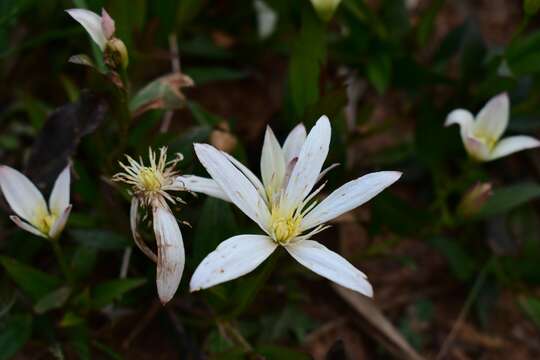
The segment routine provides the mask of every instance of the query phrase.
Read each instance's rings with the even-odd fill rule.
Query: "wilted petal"
[[[157,263],[157,257],[153,251],[147,246],[144,240],[138,231],[139,214],[138,212],[139,206],[139,202],[137,198],[133,197],[131,202],[130,215],[130,225],[133,238],[135,243],[140,250],[148,257],[153,261]]]
[[[396,181],[401,177],[402,173],[394,171],[382,171],[368,174],[345,184],[333,192],[304,217],[301,224],[303,231],[326,222],[367,202]]]
[[[19,217],[13,215],[9,217],[17,226],[26,231],[38,236],[42,237],[47,238],[47,235],[43,233],[36,228],[29,224],[21,220]]]
[[[164,304],[168,302],[174,295],[179,285],[183,271],[185,262],[185,257],[183,241],[181,231],[175,218],[169,210],[156,206],[153,210],[153,225],[157,243],[158,253],[156,280],[157,288],[160,301]]]
[[[487,138],[495,141],[499,139],[507,127],[509,118],[509,109],[510,105],[508,96],[505,92],[492,98],[481,110],[476,117],[473,134]]]
[[[504,138],[499,141],[491,153],[489,160],[494,160],[511,154],[522,150],[539,147],[540,145],[540,141],[532,137],[528,136],[521,135],[519,136],[513,136]]]
[[[69,217],[72,207],[73,206],[69,205],[64,209],[64,211],[60,213],[58,217],[49,231],[49,238],[53,239],[57,239],[59,237],[65,226]]]
[[[8,166],[0,166],[0,187],[6,200],[14,212],[23,219],[32,224],[39,220],[48,213],[47,205],[41,193],[28,178],[18,171]]]
[[[283,152],[273,132],[269,126],[267,126],[262,150],[260,167],[263,183],[266,189],[270,188],[275,189],[280,188],[285,174],[285,162]]]
[[[345,259],[316,241],[308,240],[302,240],[285,246],[286,250],[301,264],[316,273],[342,286],[361,293],[372,298],[373,294],[373,288],[368,281],[366,275],[357,269]]]
[[[328,153],[331,134],[330,122],[326,116],[322,116],[311,130],[305,141],[298,157],[298,161],[294,168],[287,186],[284,198],[286,202],[285,207],[291,209],[295,207],[309,194],[316,182]]]
[[[192,175],[187,175],[183,176],[179,176],[176,180],[177,184],[185,189],[196,193],[200,193],[223,200],[229,202],[231,201],[226,194],[213,179],[206,178]]]
[[[300,152],[305,141],[307,136],[306,127],[302,124],[298,124],[289,134],[286,139],[283,146],[283,151],[285,159],[285,163],[287,164],[294,158],[299,156]]]
[[[237,207],[260,226],[266,232],[268,232],[268,226],[270,219],[270,214],[265,202],[253,185],[222,153],[210,145],[204,144],[195,144],[195,151],[200,161],[211,176]]]
[[[91,11],[84,9],[70,9],[65,11],[78,22],[83,26],[92,39],[99,47],[103,51],[105,47],[107,39],[103,31],[102,26],[101,17],[97,14]]]
[[[190,291],[196,291],[208,288],[221,283],[238,278],[252,271],[267,258],[271,255],[278,245],[267,236],[261,235],[238,235],[230,238],[224,241],[200,263],[195,271],[190,282]]]
[[[69,204],[70,200],[70,166],[68,165],[60,174],[56,180],[52,191],[49,200],[49,210],[54,214],[58,215],[62,214]]]

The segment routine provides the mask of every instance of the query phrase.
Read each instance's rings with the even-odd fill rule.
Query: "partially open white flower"
[[[225,194],[238,208],[259,225],[266,235],[240,235],[227,239],[205,258],[195,271],[190,283],[191,291],[207,288],[239,277],[250,272],[271,255],[278,246],[283,246],[291,256],[301,264],[322,276],[350,289],[372,297],[372,288],[365,275],[342,257],[310,238],[315,234],[326,228],[325,223],[365,203],[400,178],[401,172],[389,171],[371,173],[343,185],[318,204],[312,199],[325,185],[311,191],[326,171],[321,170],[328,153],[331,134],[330,121],[324,116],[319,119],[307,137],[303,125],[297,126],[286,139],[284,146],[280,146],[271,129],[267,127],[261,158],[262,182],[248,169],[234,158],[206,144],[195,144],[195,151],[200,161]],[[210,194],[216,188],[200,186],[203,192]]]
[[[458,109],[451,112],[446,119],[445,126],[456,124],[460,125],[460,134],[466,150],[471,157],[478,161],[491,161],[511,154],[523,150],[533,148],[540,146],[540,141],[532,137],[523,135],[501,138],[508,125],[510,104],[508,96],[505,92],[492,98],[480,111],[475,118],[469,111],[462,109]]]
[[[127,155],[128,164],[119,163],[125,171],[113,176],[113,181],[128,183],[131,187],[132,199],[130,215],[131,228],[135,243],[147,256],[157,263],[156,281],[159,298],[163,304],[167,303],[174,295],[180,283],[185,263],[185,256],[182,235],[178,224],[167,203],[175,204],[182,201],[179,197],[175,197],[171,192],[185,191],[185,187],[175,181],[179,174],[175,169],[178,162],[182,160],[182,155],[178,154],[173,160],[167,161],[167,149],[161,147],[158,158],[155,152],[149,149],[149,159],[150,165],[146,166],[141,158],[138,162]],[[156,238],[158,256],[146,245],[137,229],[139,221],[139,209],[140,205],[152,212],[153,222],[153,227]]]
[[[91,11],[84,9],[79,9],[75,8],[66,10],[69,15],[83,26],[92,39],[102,51],[104,51],[107,41],[113,37],[115,30],[115,24],[113,20],[103,8],[101,16]]]
[[[70,169],[68,165],[60,174],[56,180],[47,205],[43,196],[36,186],[24,175],[18,171],[10,167],[4,165],[0,165],[0,187],[5,198],[11,208],[17,215],[10,216],[11,220],[22,229],[35,235],[54,240],[58,238],[64,228],[70,213],[72,206],[70,203]]]

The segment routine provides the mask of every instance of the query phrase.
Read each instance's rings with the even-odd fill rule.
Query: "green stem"
[[[52,245],[56,258],[60,266],[62,272],[68,283],[72,283],[72,278],[71,273],[67,264],[62,250],[58,241],[58,239],[50,241]]]
[[[465,319],[470,309],[477,297],[484,284],[486,278],[489,271],[496,260],[496,256],[492,254],[489,260],[485,264],[478,275],[472,289],[471,290],[468,295],[461,311],[449,334],[445,340],[438,355],[437,354],[436,360],[443,359],[445,356],[457,333]]]

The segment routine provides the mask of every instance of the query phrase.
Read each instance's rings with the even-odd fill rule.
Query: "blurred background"
[[[74,208],[60,242],[75,281],[66,284],[47,241],[22,231],[9,221],[10,207],[0,199],[0,359],[535,359],[540,357],[540,223],[540,150],[528,150],[493,162],[479,163],[468,160],[457,127],[444,128],[445,115],[457,107],[477,113],[492,96],[507,91],[512,105],[508,132],[540,137],[540,37],[537,0],[402,0],[342,0],[334,11],[324,11],[318,1],[256,0],[161,0],[71,1],[1,0],[0,11],[0,163],[22,170],[47,193],[68,158],[73,162],[72,197]],[[403,179],[369,203],[341,217],[316,238],[366,273],[375,289],[374,301],[345,292],[284,256],[274,268],[262,266],[252,274],[204,292],[189,294],[188,281],[197,263],[229,235],[259,231],[237,209],[220,200],[184,194],[187,204],[175,210],[182,229],[188,259],[177,296],[163,308],[155,291],[155,264],[134,248],[129,227],[129,199],[124,188],[109,181],[124,153],[145,157],[149,147],[169,146],[169,153],[182,152],[181,173],[207,175],[193,153],[192,142],[208,142],[240,159],[257,174],[265,126],[270,125],[281,142],[299,121],[310,128],[323,113],[331,118],[333,134],[328,164],[341,163],[328,176],[327,191],[364,174],[379,170],[403,170]],[[129,67],[117,73],[108,72],[100,52],[81,26],[63,10],[76,7],[100,12],[103,6],[116,22],[116,36],[124,42],[129,54]],[[472,198],[465,196],[478,183],[493,190]],[[152,244],[152,227],[146,227],[143,236]],[[195,86],[184,86],[187,75]]]

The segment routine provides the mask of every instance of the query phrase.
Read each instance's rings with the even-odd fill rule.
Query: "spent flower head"
[[[189,184],[192,191],[200,192],[231,201],[264,231],[265,235],[239,235],[226,240],[204,259],[195,271],[190,283],[191,291],[203,289],[234,279],[250,272],[271,255],[281,245],[298,262],[313,271],[343,286],[370,296],[373,291],[365,275],[342,257],[311,238],[315,234],[325,229],[327,222],[363,204],[400,178],[401,172],[383,171],[369,174],[347,183],[333,192],[318,204],[314,199],[324,186],[314,187],[332,166],[322,171],[322,167],[329,150],[331,127],[327,116],[322,116],[308,135],[303,125],[299,125],[290,133],[282,148],[269,127],[266,132],[261,159],[262,182],[247,168],[231,156],[207,144],[195,144],[196,154],[221,191],[217,190],[215,184],[182,176],[181,181]]]
[[[126,154],[127,164],[119,163],[125,171],[113,175],[113,181],[126,183],[131,186],[131,192],[132,197],[130,215],[130,222],[133,238],[140,250],[157,263],[157,270],[156,281],[159,297],[162,303],[168,302],[173,296],[179,286],[185,263],[185,256],[182,235],[177,221],[172,213],[169,204],[185,203],[181,198],[171,193],[187,190],[177,179],[179,172],[174,168],[184,157],[179,153],[171,160],[167,160],[167,147],[161,147],[158,154],[149,148],[149,160],[146,165],[140,157],[139,163]],[[146,244],[137,229],[139,221],[139,210],[141,206],[147,208],[152,215],[153,227],[157,245],[157,255]]]

